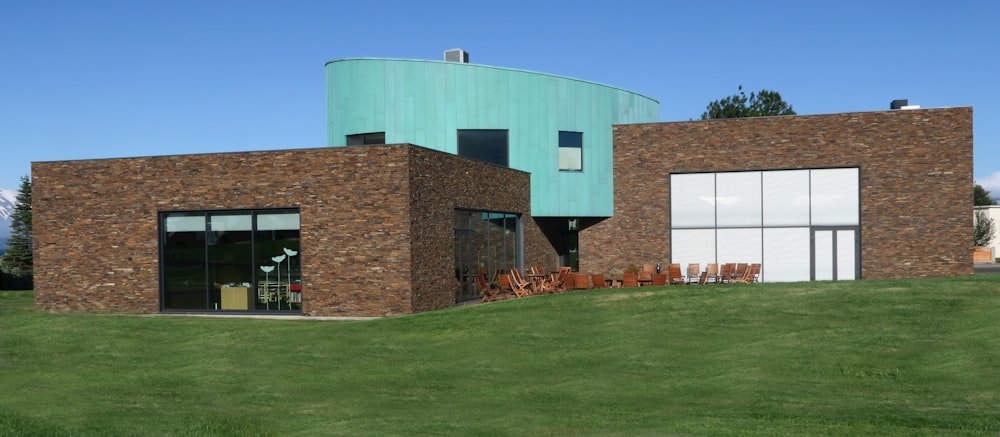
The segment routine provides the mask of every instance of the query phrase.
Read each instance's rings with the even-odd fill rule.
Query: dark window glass
[[[299,254],[299,213],[295,210],[269,210],[265,211],[190,212],[166,213],[161,216],[162,306],[164,310],[236,311],[276,311],[301,310],[302,294]]]
[[[385,144],[385,132],[375,132],[373,133],[368,133],[351,135],[347,135],[347,145],[351,146],[356,145],[364,145]]]
[[[563,171],[582,171],[582,132],[559,131],[559,169]]]
[[[487,281],[495,281],[497,272],[506,272],[519,265],[522,251],[519,222],[520,217],[515,214],[481,211],[455,210],[455,275],[461,286],[456,292],[456,302],[482,297],[475,279],[477,274],[483,274]]]
[[[458,155],[506,167],[508,166],[508,130],[458,130]]]

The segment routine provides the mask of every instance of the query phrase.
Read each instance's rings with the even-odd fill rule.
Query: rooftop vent
[[[899,99],[891,101],[890,109],[894,110],[898,110],[903,109],[901,110],[914,109],[918,109],[921,107],[918,105],[909,105],[907,99]]]
[[[444,61],[451,62],[469,63],[469,53],[461,49],[452,49],[444,51]]]

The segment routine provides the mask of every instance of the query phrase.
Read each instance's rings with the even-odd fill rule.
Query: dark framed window
[[[385,132],[371,132],[373,133],[368,133],[349,135],[346,136],[348,146],[359,145],[364,145],[385,144]]]
[[[559,131],[559,170],[564,171],[582,171],[582,132]]]
[[[508,138],[508,130],[464,129],[466,130],[458,130],[458,155],[506,167],[509,167],[508,150],[509,145]]]
[[[271,210],[191,211],[160,213],[161,309],[168,311],[301,311],[302,297],[300,252],[299,213],[296,209]]]
[[[483,274],[486,281],[495,281],[497,272],[508,272],[513,268],[519,268],[523,263],[523,225],[519,214],[489,211],[457,209],[454,212],[455,220],[455,275],[461,286],[456,292],[455,301],[459,302],[482,297],[481,291],[476,282],[476,275]]]

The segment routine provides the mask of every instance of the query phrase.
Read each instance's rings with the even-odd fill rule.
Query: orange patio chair
[[[717,263],[710,263],[706,265],[706,283],[715,283],[718,281],[719,267]]]
[[[512,281],[511,275],[507,274],[502,274],[498,276],[500,288],[503,292],[509,292],[513,294],[518,298],[528,295],[528,290],[518,286],[517,284]]]
[[[573,281],[571,269],[570,267],[560,267],[552,292],[564,291],[573,288],[574,284],[570,281]]]
[[[622,282],[622,288],[631,288],[640,287],[635,273],[629,273],[625,272],[627,273],[623,273]]]
[[[687,269],[686,284],[698,283],[700,281],[700,277],[701,271],[699,263],[689,263]]]
[[[511,278],[513,283],[516,287],[527,291],[528,294],[532,294],[534,291],[534,287],[532,282],[524,278],[519,269],[515,267],[510,269]]]
[[[501,294],[501,290],[490,286],[486,279],[485,274],[480,273],[476,275],[476,282],[482,295],[481,302],[491,302],[497,300]]]
[[[668,279],[668,274],[664,274],[663,273],[659,274],[656,274],[653,276],[652,283],[653,286],[663,286],[667,285]]]
[[[732,273],[731,277],[731,281],[738,282],[746,273],[747,267],[748,269],[748,264],[744,263],[737,263]]]
[[[596,274],[591,274],[591,280],[593,288],[608,288],[608,285],[604,278],[603,274],[600,273]]]
[[[684,278],[681,272],[680,264],[676,263],[671,263],[668,268],[668,279],[670,285],[681,285],[685,284]]]
[[[735,269],[735,263],[724,263],[721,267],[719,273],[717,277],[717,283],[721,283],[730,282],[732,278],[733,272]]]

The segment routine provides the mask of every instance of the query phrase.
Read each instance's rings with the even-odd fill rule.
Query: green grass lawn
[[[672,287],[574,292],[456,308],[413,316],[350,322],[35,313],[30,292],[0,292],[0,435],[78,436],[217,435],[245,436],[384,435],[698,435],[702,436],[807,435],[997,435],[1000,431],[1000,275],[949,279]]]

